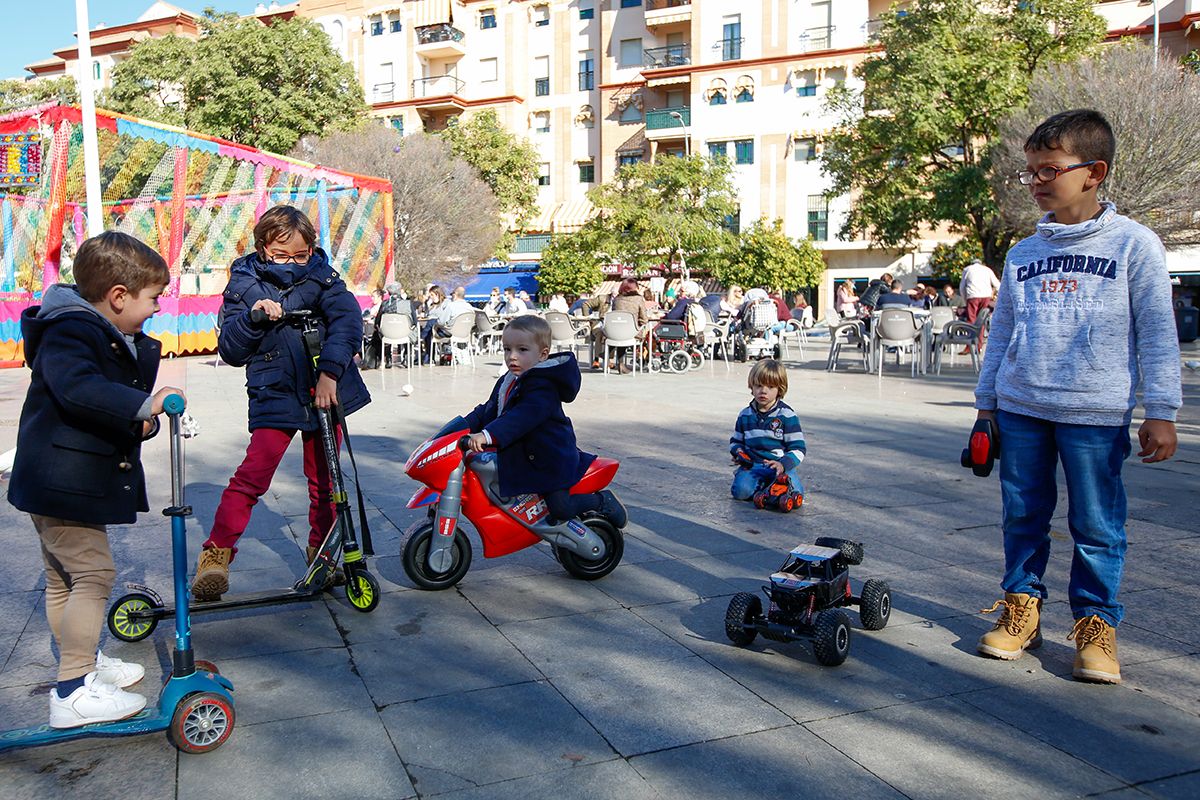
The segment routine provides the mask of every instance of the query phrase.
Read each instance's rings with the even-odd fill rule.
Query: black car
[[[850,621],[842,607],[857,605],[862,626],[865,630],[880,630],[886,626],[891,612],[890,590],[886,582],[874,578],[864,582],[860,595],[854,596],[849,582],[848,567],[862,563],[863,547],[861,543],[835,538],[819,538],[814,545],[800,545],[791,551],[780,570],[770,576],[770,585],[762,587],[769,604],[765,615],[758,595],[746,592],[737,593],[731,601],[725,619],[726,636],[737,646],[747,646],[761,633],[765,638],[777,641],[809,640],[814,655],[821,665],[835,666],[844,662],[849,651]]]

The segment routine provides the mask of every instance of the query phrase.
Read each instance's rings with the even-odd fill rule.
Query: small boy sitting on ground
[[[804,460],[806,449],[803,431],[797,413],[783,400],[788,388],[787,371],[781,363],[772,359],[764,359],[755,364],[748,375],[748,385],[752,393],[752,402],[739,413],[730,442],[730,451],[738,465],[731,488],[732,497],[738,500],[751,500],[757,492],[786,476],[789,490],[802,499],[804,489],[799,474],[799,465]]]
[[[160,343],[142,333],[143,323],[157,311],[157,300],[169,281],[168,267],[158,254],[131,236],[109,231],[82,243],[73,266],[76,285],[55,284],[46,290],[42,304],[25,310],[21,320],[25,357],[33,372],[20,420],[15,460],[8,497],[13,506],[30,514],[41,543],[46,579],[45,604],[49,625],[59,651],[58,680],[49,697],[51,728],[68,728],[123,719],[137,714],[147,704],[144,696],[122,690],[142,680],[144,667],[105,656],[97,649],[108,597],[116,576],[105,525],[135,523],[137,512],[149,510],[140,456],[141,442],[156,433],[165,397],[180,390],[167,386],[151,395],[160,360]]]
[[[608,490],[590,494],[570,494],[570,488],[580,480],[595,456],[578,450],[571,420],[564,414],[561,403],[574,401],[580,387],[580,373],[574,354],[565,351],[550,356],[551,330],[545,319],[532,315],[522,315],[509,322],[502,335],[505,363],[509,369],[496,383],[488,400],[466,416],[465,423],[472,432],[468,446],[476,453],[490,446],[496,448],[500,494],[508,497],[529,493],[542,495],[551,516],[566,522],[588,512],[598,512],[619,529],[627,525],[627,512],[614,493]]]
[[[1163,244],[1153,232],[1117,212],[1113,203],[1098,201],[1098,191],[1113,163],[1117,143],[1108,121],[1097,111],[1077,110],[1056,114],[1037,126],[1025,144],[1026,168],[1017,175],[1044,214],[1036,234],[1016,244],[1008,253],[992,322],[990,342],[975,393],[979,419],[995,419],[999,429],[1005,571],[1001,585],[1004,595],[990,610],[1003,609],[998,623],[977,642],[980,654],[1011,661],[1041,644],[1040,611],[1048,592],[1043,579],[1049,556],[1051,519],[1057,502],[1056,469],[1062,463],[1069,503],[1068,524],[1074,547],[1068,596],[1075,624],[1069,636],[1077,645],[1072,676],[1083,681],[1119,683],[1120,673],[1115,632],[1124,611],[1117,599],[1126,548],[1126,496],[1121,477],[1122,464],[1130,452],[1129,427],[1139,382],[1144,392],[1145,419],[1137,433],[1144,463],[1170,459],[1176,449],[1175,415],[1181,404],[1180,359]]]

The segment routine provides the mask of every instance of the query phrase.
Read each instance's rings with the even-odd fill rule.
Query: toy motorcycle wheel
[[[671,370],[677,374],[681,374],[687,372],[690,366],[691,360],[687,352],[682,350],[674,350],[669,357],[669,365]]]
[[[725,620],[725,632],[727,637],[733,644],[743,647],[752,643],[757,635],[757,629],[751,626],[755,619],[761,616],[762,606],[760,598],[753,594],[746,592],[740,592],[733,597],[727,609]]]
[[[176,708],[168,733],[169,740],[182,752],[196,754],[207,753],[221,746],[231,736],[236,716],[232,704],[224,697],[215,693],[203,692],[186,697]]]
[[[454,538],[451,548],[452,557],[450,567],[444,572],[433,571],[428,562],[428,556],[434,530],[433,523],[427,520],[410,527],[402,552],[402,564],[406,574],[419,589],[440,590],[448,588],[459,582],[469,569],[472,558],[472,550],[468,538],[460,529],[455,531]]]
[[[870,579],[865,582],[861,591],[859,607],[860,621],[865,630],[881,630],[886,626],[889,620],[892,606],[889,587],[886,582],[876,579]]]
[[[705,358],[703,352],[698,349],[690,351],[689,356],[690,362],[689,369],[694,370],[700,369],[703,366]]]
[[[352,607],[361,612],[368,613],[372,611],[378,606],[381,594],[379,584],[376,578],[367,571],[362,571],[355,574],[350,582],[346,586],[347,597]]]
[[[839,609],[828,609],[818,613],[814,627],[813,652],[818,662],[825,666],[836,666],[842,664],[848,655],[850,643],[850,625],[848,616]]]
[[[147,619],[132,619],[131,615],[136,612],[151,611],[159,607],[155,600],[145,593],[130,593],[119,598],[110,609],[107,616],[107,625],[112,635],[123,641],[130,642],[140,641],[150,635],[158,624],[158,619],[154,617]]]
[[[815,545],[821,547],[826,547],[839,550],[841,554],[840,558],[849,565],[856,565],[861,564],[863,557],[863,545],[858,542],[830,537],[821,537],[816,540]]]
[[[584,580],[595,580],[605,577],[614,570],[622,558],[624,545],[623,534],[605,519],[598,517],[590,517],[582,521],[591,531],[601,538],[605,547],[605,554],[597,560],[588,560],[565,548],[554,547],[556,558],[567,572],[574,577]]]

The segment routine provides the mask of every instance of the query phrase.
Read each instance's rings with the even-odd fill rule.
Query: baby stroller
[[[701,348],[688,337],[684,321],[662,320],[654,328],[651,334],[652,342],[648,362],[648,366],[651,372],[671,371],[677,373],[681,373],[700,368],[704,362],[704,356]]]
[[[775,303],[763,293],[759,299],[750,300],[748,295],[747,306],[743,311],[741,324],[736,332],[734,340],[734,355],[736,360],[745,361],[749,358],[760,359],[764,357],[782,358],[777,334],[771,330],[779,322]]]

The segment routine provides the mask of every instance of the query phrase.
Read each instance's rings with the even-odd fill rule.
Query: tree
[[[714,275],[725,285],[737,284],[748,287],[760,287],[787,292],[818,284],[825,270],[825,260],[809,239],[794,241],[783,232],[783,221],[779,219],[769,221],[764,218],[756,221],[739,235],[734,247],[729,249],[713,266]]]
[[[930,255],[927,266],[934,277],[951,282],[956,286],[960,283],[963,272],[968,265],[982,259],[982,249],[978,241],[968,235],[953,244],[941,243],[936,246]]]
[[[50,102],[57,102],[65,104],[78,104],[79,96],[74,76],[67,75],[59,78],[43,80],[28,81],[17,79],[0,80],[0,113],[6,113],[31,107]]]
[[[435,279],[462,280],[464,268],[487,261],[504,230],[494,195],[472,166],[455,156],[443,138],[423,133],[403,137],[389,127],[377,125],[351,132],[333,133],[320,139],[304,139],[292,155],[334,168],[386,178],[392,182],[394,218],[394,263],[396,280],[412,289]]]
[[[179,113],[187,127],[273,152],[287,152],[302,136],[355,127],[365,119],[366,107],[354,70],[332,47],[328,37],[316,23],[300,17],[267,25],[255,20],[207,10],[201,21],[203,36],[190,45],[178,41],[163,45],[155,38],[134,46],[129,59],[116,69],[110,98],[155,119],[178,122]],[[173,96],[182,76],[182,104],[168,107],[140,98],[157,91],[163,99]],[[144,47],[150,51],[144,56],[138,52]]]
[[[502,213],[511,215],[519,230],[537,209],[537,193],[536,184],[539,156],[528,140],[519,138],[502,127],[494,109],[485,109],[453,124],[440,133],[456,155],[474,166],[495,195]]]
[[[997,268],[1017,232],[999,215],[988,180],[991,163],[986,145],[996,137],[1000,117],[1026,100],[1029,76],[1041,66],[1073,60],[1095,49],[1107,31],[1103,19],[1092,11],[1092,0],[991,0],[915,0],[905,12],[885,12],[880,41],[884,52],[859,64],[854,74],[864,83],[861,91],[845,87],[830,91],[826,108],[839,119],[839,129],[826,139],[822,160],[824,171],[832,178],[831,195],[851,194],[856,199],[841,234],[867,236],[885,247],[909,248],[924,228],[946,225],[974,236],[980,242],[985,262]]]
[[[134,46],[126,59],[118,64],[114,71],[112,86],[100,100],[100,105],[115,111],[141,117],[150,118],[176,125],[185,125],[183,92],[185,81],[197,58],[198,43],[191,39],[174,35],[148,39]]]
[[[1200,75],[1164,58],[1155,65],[1153,49],[1145,45],[1111,47],[1095,58],[1071,64],[1052,65],[1038,72],[1031,82],[1028,104],[1003,120],[993,156],[997,167],[992,183],[1006,223],[1022,233],[1031,233],[1041,214],[1026,187],[1019,184],[1014,174],[1025,166],[1024,142],[1038,123],[1055,112],[1073,108],[1093,108],[1103,113],[1112,125],[1118,141],[1117,157],[1101,189],[1102,197],[1114,201],[1119,211],[1149,226],[1169,244],[1200,243],[1200,225],[1195,217],[1195,198],[1200,195]]]
[[[596,227],[585,226],[580,232],[567,236],[555,236],[543,251],[538,275],[539,293],[544,296],[550,294],[579,295],[593,290],[604,278],[601,264],[603,257],[598,245]]]
[[[612,260],[640,268],[651,268],[699,255],[698,262],[707,253],[714,253],[726,247],[731,236],[725,226],[738,209],[730,162],[724,158],[712,159],[698,155],[687,157],[660,157],[652,163],[643,162],[620,168],[612,182],[595,187],[589,191],[589,198],[603,213],[584,227],[596,232],[596,246]]]

